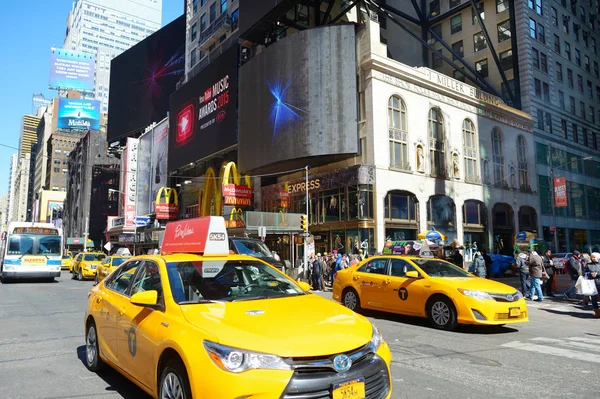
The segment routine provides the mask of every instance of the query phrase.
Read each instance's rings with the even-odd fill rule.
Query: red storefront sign
[[[567,207],[568,205],[567,194],[566,177],[558,177],[553,179],[554,181],[554,195],[555,207]]]

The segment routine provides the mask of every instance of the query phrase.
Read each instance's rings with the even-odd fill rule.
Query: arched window
[[[507,186],[508,184],[505,180],[504,166],[503,147],[503,142],[502,133],[500,129],[495,126],[492,131],[493,160],[494,182],[495,185],[503,186]]]
[[[517,141],[518,166],[519,180],[519,185],[521,190],[527,190],[529,185],[528,177],[528,173],[527,150],[525,138],[521,135],[519,135]]]
[[[430,157],[431,175],[436,176],[441,176],[445,175],[445,137],[443,116],[441,110],[438,108],[431,108],[429,112],[429,139]]]
[[[408,170],[409,168],[407,134],[406,107],[404,101],[398,96],[395,95],[390,97],[388,103],[388,129],[390,145],[390,167],[399,169]]]
[[[465,167],[465,181],[470,182],[478,182],[477,163],[478,154],[475,127],[474,123],[468,119],[463,120],[463,147]]]

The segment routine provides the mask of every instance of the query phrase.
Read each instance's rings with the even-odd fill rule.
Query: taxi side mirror
[[[303,291],[305,292],[309,292],[311,289],[311,288],[310,284],[300,281],[302,282],[298,282],[298,284]]]
[[[407,271],[405,275],[406,278],[418,279],[420,277],[418,272],[416,271]]]
[[[155,290],[145,291],[139,292],[131,296],[130,301],[134,305],[143,307],[156,308],[158,305],[158,292]]]

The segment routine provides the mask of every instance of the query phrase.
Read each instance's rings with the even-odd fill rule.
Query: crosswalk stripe
[[[584,337],[570,337],[572,338],[567,338],[572,341],[584,342],[594,344],[600,346],[600,339],[596,339]]]
[[[539,345],[514,341],[500,346],[505,347],[544,354],[564,357],[576,360],[596,363],[600,363],[600,355],[575,351],[549,346]]]
[[[548,338],[544,337],[537,337],[531,339],[531,341],[542,342],[550,344],[555,344],[560,346],[564,346],[578,348],[587,350],[595,352],[600,352],[600,345],[596,344],[583,343],[579,342],[573,342],[574,340],[570,338],[566,340]]]

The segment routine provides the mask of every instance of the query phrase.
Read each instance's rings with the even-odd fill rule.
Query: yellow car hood
[[[313,294],[285,298],[191,305],[182,305],[181,309],[184,316],[189,323],[217,337],[221,344],[253,351],[274,354],[284,357],[324,356],[349,351],[362,346],[369,342],[372,336],[372,325],[367,319],[333,302]]]
[[[475,277],[455,277],[451,278],[435,277],[431,279],[433,282],[458,289],[464,289],[478,291],[482,291],[497,294],[512,294],[517,291],[514,287],[492,280]]]

